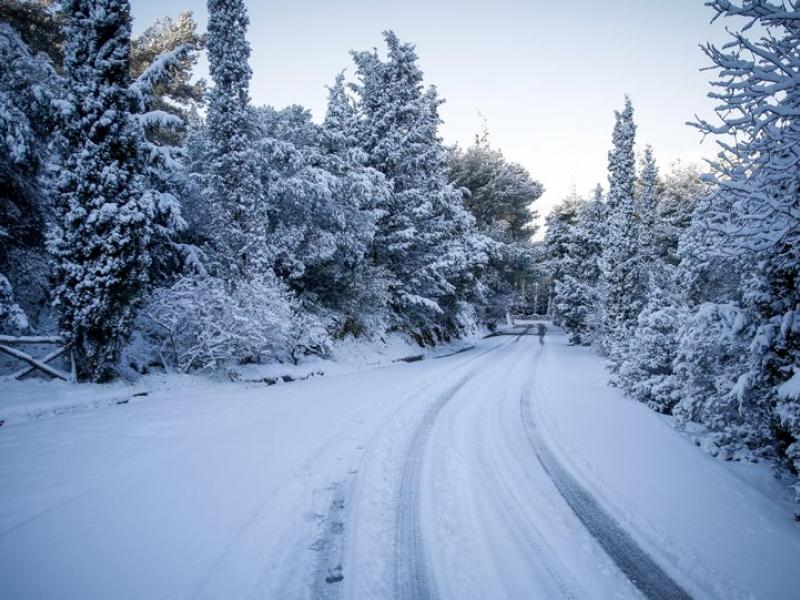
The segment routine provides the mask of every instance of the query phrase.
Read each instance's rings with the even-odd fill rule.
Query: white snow
[[[800,587],[800,530],[783,500],[791,496],[777,484],[739,471],[768,471],[767,465],[733,465],[711,458],[652,411],[606,386],[602,361],[586,349],[569,347],[560,333],[551,331],[541,346],[535,336],[499,336],[480,341],[474,350],[442,358],[314,378],[286,385],[216,382],[197,377],[147,378],[148,396],[132,396],[138,386],[75,386],[31,381],[4,388],[0,398],[0,457],[0,589],[7,598],[229,598],[390,597],[419,585],[435,586],[442,598],[640,597],[638,593],[575,516],[537,460],[521,422],[520,401],[528,397],[543,441],[572,473],[678,583],[699,598],[790,598]],[[33,401],[78,405],[74,410],[33,420],[14,412],[27,395]],[[425,581],[409,583],[408,572]]]

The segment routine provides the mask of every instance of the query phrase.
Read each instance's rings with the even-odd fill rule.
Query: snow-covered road
[[[607,387],[601,361],[587,349],[569,347],[556,331],[541,345],[534,335],[509,335],[489,338],[470,351],[448,357],[271,387],[219,384],[156,392],[141,400],[0,427],[0,595],[4,598],[280,598],[626,598],[631,597],[794,598],[800,588],[800,527],[793,522],[778,482],[763,478],[761,465],[727,465],[707,456],[655,414]]]

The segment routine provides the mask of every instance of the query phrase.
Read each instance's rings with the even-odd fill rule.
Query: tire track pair
[[[612,515],[606,511],[589,490],[582,486],[558,460],[538,434],[532,406],[532,397],[536,387],[532,378],[519,398],[520,415],[525,432],[538,460],[560,494],[584,526],[621,571],[644,596],[652,600],[690,600],[691,596],[665,572],[663,568],[646,552],[637,543]]]
[[[438,596],[434,575],[430,570],[425,550],[421,528],[419,508],[422,466],[430,432],[439,414],[450,401],[466,384],[480,373],[480,369],[474,369],[440,395],[424,414],[414,434],[405,459],[402,473],[396,525],[395,550],[395,597],[412,600],[435,600]],[[476,359],[484,357],[497,351],[510,352],[510,344],[506,343],[494,347],[480,354]]]

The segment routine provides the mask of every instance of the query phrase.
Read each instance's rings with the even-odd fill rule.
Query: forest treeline
[[[800,120],[800,13],[791,2],[780,4],[759,0],[736,3],[721,0],[709,3],[717,18],[729,18],[730,40],[723,48],[706,45],[703,49],[716,76],[709,95],[717,103],[715,123],[701,118],[690,124],[719,141],[721,151],[706,174],[680,163],[661,173],[647,145],[636,160],[634,110],[629,98],[617,116],[609,159],[609,190],[598,189],[590,198],[569,197],[549,215],[545,252],[554,281],[553,311],[574,344],[596,345],[608,358],[613,382],[634,398],[660,412],[674,416],[681,426],[701,434],[711,453],[730,459],[770,460],[795,483],[800,465]]]
[[[59,332],[69,341],[80,379],[100,381],[157,367],[187,371],[244,363],[298,360],[303,354],[326,354],[333,340],[346,336],[380,337],[392,331],[412,336],[422,345],[462,336],[503,314],[529,279],[543,278],[531,239],[534,203],[543,187],[489,144],[485,131],[466,150],[445,147],[438,135],[440,99],[435,87],[425,85],[414,46],[385,31],[385,51],[352,51],[354,81],[332,75],[326,113],[320,123],[303,106],[257,107],[251,103],[247,13],[241,0],[210,0],[207,33],[201,36],[190,14],[160,20],[133,38],[129,2],[120,0],[12,1],[2,4],[0,31],[0,127],[2,206],[0,213],[0,316],[4,333]],[[212,85],[192,78],[199,50],[207,50]]]

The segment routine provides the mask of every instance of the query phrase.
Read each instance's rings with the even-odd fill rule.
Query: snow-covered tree
[[[12,287],[8,280],[4,275],[0,274],[0,333],[9,334],[18,334],[26,330],[29,324],[27,316],[15,300]]]
[[[683,324],[687,317],[687,310],[674,293],[668,291],[674,284],[667,277],[661,280],[655,276],[651,277],[647,302],[639,316],[618,375],[618,383],[631,397],[645,403],[658,412],[669,413],[679,398],[673,367],[678,348],[678,338]]]
[[[709,95],[719,103],[717,125],[701,119],[696,125],[705,132],[720,135],[723,152],[715,166],[717,194],[724,197],[731,210],[723,223],[728,249],[749,257],[747,275],[742,283],[743,307],[754,321],[749,367],[738,380],[735,392],[738,402],[753,407],[750,412],[767,414],[763,428],[773,427],[776,449],[795,471],[800,471],[800,404],[795,397],[782,391],[800,369],[800,150],[800,26],[800,11],[794,2],[775,3],[764,0],[737,2],[716,0],[709,3],[719,17],[742,17],[743,26],[722,49],[709,45],[704,49],[720,76]],[[758,38],[749,37],[753,24],[762,32]]]
[[[51,192],[46,169],[51,157],[51,144],[56,124],[53,102],[62,95],[62,81],[46,54],[33,52],[15,29],[0,21],[0,138],[0,270],[16,290],[16,303],[27,312],[32,327],[38,326],[40,319],[47,317],[49,300],[49,269],[45,243],[45,232],[52,213]]]
[[[379,220],[374,249],[377,262],[394,278],[390,285],[391,303],[397,327],[410,331],[458,329],[463,302],[478,288],[477,272],[487,261],[488,240],[477,233],[472,217],[464,207],[461,192],[447,181],[446,154],[437,132],[440,121],[437,108],[441,102],[434,86],[424,90],[413,44],[401,43],[393,32],[385,32],[384,36],[388,49],[388,60],[382,61],[376,51],[353,53],[359,81],[355,87],[361,119],[359,135],[360,144],[369,157],[368,164],[384,174],[393,187],[393,194],[382,208],[384,216]]]
[[[358,141],[354,134],[357,123],[351,100],[340,77],[331,89],[328,113],[321,127],[313,123],[310,112],[296,105],[279,111],[268,107],[259,109],[260,147],[265,154],[262,178],[268,205],[270,250],[274,267],[297,294],[305,309],[323,319],[333,334],[367,332],[384,319],[379,315],[385,311],[386,293],[382,270],[375,268],[370,259],[380,207],[388,200],[391,190],[383,175],[366,165],[367,156],[357,145]]]
[[[243,0],[208,0],[209,14],[207,44],[210,75],[215,85],[209,93],[207,120],[209,145],[207,154],[208,168],[206,198],[216,233],[214,243],[217,253],[217,268],[231,283],[267,270],[268,266],[266,206],[259,165],[262,156],[257,150],[254,143],[253,120],[249,106],[249,84],[252,72],[248,63],[250,48],[245,36],[249,21]]]
[[[140,126],[131,111],[137,110],[137,98],[130,85],[130,6],[125,0],[67,0],[64,5],[68,26],[64,64],[67,93],[60,106],[63,125],[61,129],[65,151],[58,183],[58,223],[51,236],[50,246],[56,261],[57,286],[55,292],[62,328],[77,359],[79,378],[101,380],[110,376],[119,353],[129,334],[138,303],[145,286],[151,257],[148,250],[154,231],[157,208],[146,188],[146,163]]]
[[[673,365],[677,387],[674,396],[677,401],[672,410],[679,423],[698,423],[709,432],[715,445],[729,457],[765,454],[769,452],[770,429],[769,416],[761,408],[740,400],[735,392],[738,380],[747,363],[748,338],[752,336],[752,328],[744,312],[736,304],[703,303],[694,310],[680,329],[677,352]]]
[[[680,261],[678,249],[680,239],[692,224],[692,216],[699,199],[708,193],[708,186],[702,181],[700,172],[697,165],[676,161],[663,173],[655,218],[655,227],[651,241],[655,250],[655,258],[659,263],[677,266]]]
[[[535,228],[534,222],[537,216],[532,204],[542,195],[543,188],[521,165],[508,161],[499,150],[492,148],[489,142],[488,130],[477,136],[473,145],[463,151],[459,148],[452,149],[449,156],[450,178],[455,185],[468,191],[464,199],[465,206],[475,218],[478,229],[497,243],[483,279],[488,290],[486,316],[491,322],[500,319],[516,304],[525,303],[524,293],[537,285],[536,278],[539,270],[531,241]]]
[[[654,233],[656,229],[657,211],[659,196],[659,172],[651,145],[646,145],[642,156],[640,172],[638,182],[638,206],[639,224],[638,228],[639,242],[638,250],[641,273],[640,277],[643,284],[648,282],[656,261],[656,248],[654,244]]]
[[[613,133],[613,147],[609,154],[609,190],[607,204],[607,234],[603,254],[603,268],[601,280],[603,317],[603,345],[612,360],[612,370],[618,369],[626,341],[635,324],[642,307],[644,293],[641,278],[639,247],[639,234],[635,195],[635,165],[634,148],[636,128],[633,118],[633,108],[630,99],[626,97],[624,110],[616,113],[616,121]]]
[[[574,222],[565,231],[563,245],[564,253],[554,270],[556,277],[554,293],[554,301],[556,312],[572,344],[588,345],[597,341],[601,312],[599,304],[599,288],[606,214],[602,188],[598,185],[594,191],[592,200],[581,203]]]
[[[183,12],[175,19],[167,16],[157,20],[131,41],[131,73],[134,78],[138,78],[148,70],[153,70],[153,66],[157,61],[166,63],[151,93],[152,99],[150,110],[156,110],[175,115],[185,124],[188,120],[192,109],[203,102],[206,83],[202,80],[193,80],[193,70],[197,63],[198,55],[197,51],[203,47],[203,36],[197,32],[198,25],[190,12]],[[171,145],[180,145],[185,139],[185,128],[166,127],[154,129],[148,132],[149,139]]]

